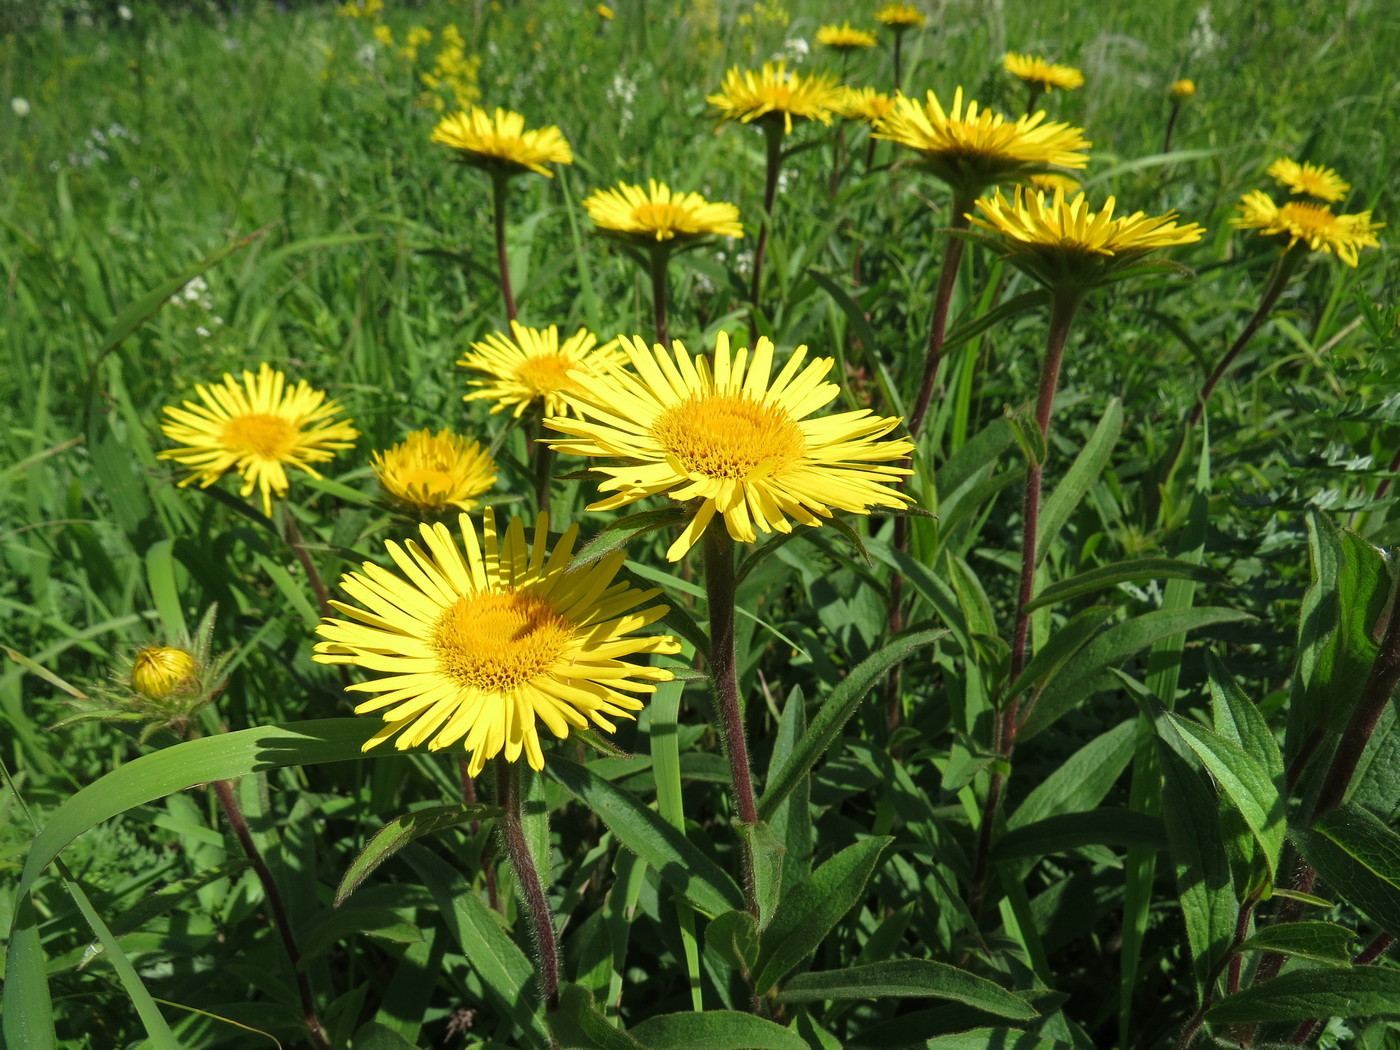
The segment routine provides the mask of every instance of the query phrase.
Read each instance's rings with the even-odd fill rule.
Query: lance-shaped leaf
[[[1242,950],[1254,950],[1278,952],[1334,966],[1350,966],[1352,962],[1350,944],[1358,938],[1356,931],[1333,923],[1318,921],[1280,923],[1262,927],[1241,946]]]
[[[778,998],[785,1002],[885,998],[936,998],[959,1002],[997,1016],[1017,1020],[1030,1020],[1039,1015],[1037,1009],[1024,999],[989,980],[947,964],[929,960],[910,959],[874,963],[842,970],[812,972],[796,976],[785,984]]]
[[[711,1010],[654,1016],[636,1025],[629,1033],[651,1050],[810,1050],[808,1043],[798,1034],[771,1021],[746,1013],[724,1010]]]
[[[1285,1022],[1336,1017],[1361,1018],[1400,1014],[1400,970],[1367,966],[1350,969],[1316,968],[1290,970],[1270,980],[1244,989],[1222,1000],[1205,1015],[1211,1024]]]
[[[1304,857],[1317,871],[1329,889],[1362,911],[1392,936],[1400,936],[1400,835],[1364,809],[1344,806],[1330,811],[1317,820],[1311,829],[1294,832],[1294,837]]]
[[[450,804],[416,810],[396,818],[373,835],[347,869],[336,892],[333,905],[338,908],[363,882],[370,874],[408,843],[426,834],[469,821],[492,819],[501,813],[497,806]]]

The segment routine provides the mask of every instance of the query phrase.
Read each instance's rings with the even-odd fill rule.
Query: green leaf
[[[1367,1018],[1400,1014],[1400,970],[1369,966],[1343,970],[1328,968],[1293,969],[1265,982],[1244,989],[1224,999],[1206,1013],[1206,1019],[1210,1024],[1285,1022],[1332,1018]]]
[[[1114,625],[1085,646],[1045,690],[1027,717],[1018,734],[1018,741],[1028,740],[1094,693],[1109,669],[1120,666],[1128,657],[1160,640],[1182,632],[1222,623],[1235,622],[1252,618],[1246,613],[1224,608],[1204,607],[1156,610]]]
[[[1066,623],[1054,630],[1046,644],[1036,652],[1016,681],[1009,687],[1008,696],[1017,696],[1029,690],[1043,690],[1097,634],[1103,623],[1117,611],[1112,606],[1092,606],[1080,611]]]
[[[903,636],[866,658],[837,685],[810,723],[808,730],[778,774],[767,786],[758,806],[760,820],[767,822],[772,818],[777,808],[811,770],[821,756],[836,738],[868,692],[884,673],[911,653],[945,635],[947,631],[929,630]]]
[[[1263,927],[1241,945],[1242,950],[1274,951],[1330,965],[1349,966],[1352,961],[1351,943],[1358,939],[1356,931],[1333,923],[1318,921],[1275,924]]]
[[[1167,843],[1165,829],[1160,818],[1120,808],[1107,807],[1086,812],[1067,813],[1054,816],[1010,830],[998,839],[990,856],[996,861],[1049,855],[1091,845],[1135,846],[1152,849],[1166,848]]]
[[[1073,1050],[1071,1044],[1055,1040],[1047,1040],[1033,1034],[1013,1029],[980,1028],[964,1032],[941,1036],[928,1040],[925,1046],[930,1050],[1008,1050]]]
[[[796,976],[785,984],[778,998],[786,1002],[885,998],[936,998],[956,1001],[997,1016],[1018,1020],[1031,1020],[1038,1016],[1037,1010],[1024,999],[991,981],[950,965],[930,960],[911,959],[874,963],[842,970],[811,972]]]
[[[553,1036],[561,1050],[649,1050],[643,1044],[622,1029],[615,1027],[598,1011],[589,992],[580,986],[566,983],[560,990],[559,1009],[548,1014],[548,1022]]]
[[[1072,513],[1102,472],[1122,429],[1123,413],[1121,398],[1111,399],[1100,421],[1062,479],[1049,494],[1041,507],[1037,530],[1037,564],[1043,561],[1054,539],[1058,537]]]
[[[784,849],[783,862],[783,879],[791,883],[809,875],[813,843],[812,820],[810,810],[810,773],[800,778],[785,800],[775,808],[769,824]],[[801,685],[794,685],[788,694],[781,713],[774,741],[765,782],[771,784],[806,734],[805,700]]]
[[[1014,829],[1064,813],[1082,812],[1098,805],[1108,793],[1131,759],[1137,727],[1135,721],[1127,721],[1091,740],[1059,765],[1031,791],[1007,821],[1008,828]]]
[[[1030,465],[1043,464],[1047,457],[1047,448],[1045,439],[1033,414],[1033,406],[1028,403],[1017,408],[1005,407],[1004,417],[1011,426],[1016,443],[1027,461]]]
[[[783,876],[783,862],[785,849],[768,824],[760,822],[755,825],[740,826],[739,833],[745,838],[753,863],[754,897],[758,905],[758,923],[760,928],[767,927],[779,902]]]
[[[655,868],[662,878],[704,915],[712,917],[744,906],[744,898],[737,885],[704,853],[685,838],[683,834],[631,793],[598,776],[587,768],[552,755],[547,770],[550,775],[603,820],[621,844]]]
[[[864,895],[866,885],[885,847],[893,840],[883,836],[861,840],[834,855],[816,869],[808,880],[790,888],[783,897],[770,924],[760,932],[760,948],[754,985],[755,994],[762,996],[767,993],[821,944],[831,930]]]
[[[634,1026],[630,1033],[651,1050],[809,1050],[808,1043],[795,1032],[752,1014],[725,1010],[713,1010],[699,1013],[691,1012],[654,1016]]]
[[[334,897],[334,906],[338,908],[370,874],[405,845],[426,834],[473,820],[486,820],[495,818],[500,812],[498,807],[487,805],[474,805],[450,804],[417,810],[396,818],[373,835],[346,870]]]
[[[1330,889],[1360,910],[1392,936],[1400,936],[1400,835],[1362,808],[1343,806],[1325,813],[1308,831],[1294,831],[1294,837],[1305,860],[1314,867]]]
[[[1248,698],[1230,673],[1213,653],[1207,652],[1206,661],[1212,699],[1213,720],[1216,733],[1232,742],[1254,758],[1261,761],[1265,772],[1269,775],[1280,794],[1284,789],[1284,761],[1277,742],[1263,715],[1255,704]]]
[[[686,516],[684,509],[678,505],[660,509],[630,514],[612,521],[575,553],[569,567],[575,569],[595,562],[612,552],[624,547],[633,540],[652,531],[684,524]]]
[[[378,1021],[370,1021],[356,1030],[352,1040],[353,1050],[417,1050],[414,1044],[397,1031]]]
[[[1181,578],[1220,585],[1229,581],[1214,569],[1185,560],[1169,558],[1144,558],[1095,567],[1069,579],[1048,586],[1026,606],[1029,611],[1124,583],[1160,579]]]
[[[759,937],[756,921],[750,913],[744,910],[733,910],[717,917],[706,927],[705,942],[707,949],[712,950],[742,974],[746,981],[756,968],[759,948]]]

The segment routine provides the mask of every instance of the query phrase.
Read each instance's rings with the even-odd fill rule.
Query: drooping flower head
[[[673,241],[679,246],[709,235],[743,237],[737,206],[720,202],[711,203],[695,192],[675,193],[665,184],[650,179],[647,188],[620,182],[616,188],[596,191],[582,202],[601,233],[644,245]]]
[[[853,28],[848,21],[840,25],[827,25],[819,28],[816,35],[816,42],[839,52],[851,52],[874,47],[878,41],[875,35],[867,31]]]
[[[365,751],[393,737],[399,750],[425,745],[434,752],[463,741],[470,775],[479,775],[486,761],[500,754],[513,763],[523,755],[534,770],[544,768],[538,722],[559,738],[593,724],[614,732],[613,717],[631,718],[644,705],[637,696],[674,677],[669,670],[631,663],[625,658],[645,653],[674,654],[681,648],[671,636],[630,636],[666,615],[666,606],[640,607],[660,593],[613,581],[626,556],[620,549],[574,571],[568,568],[578,530],[575,524],[549,549],[548,514],[539,515],[530,541],[521,518],[511,518],[502,537],[489,508],[483,515],[481,536],[468,516],[460,514],[457,537],[442,523],[420,525],[420,542],[386,543],[398,574],[369,561],[341,578],[342,589],[355,603],[331,601],[347,619],[327,618],[318,626],[314,661],[358,665],[383,675],[348,687],[351,692],[377,694],[355,707],[356,714],[381,712],[385,725],[364,744]]]
[[[1040,57],[1010,52],[1004,56],[1003,65],[1006,71],[1037,91],[1048,92],[1056,89],[1065,90],[1075,89],[1084,85],[1084,75],[1079,69],[1065,65],[1053,64]]]
[[[513,175],[529,170],[553,178],[546,164],[572,164],[572,150],[557,126],[525,131],[523,115],[497,107],[493,115],[476,106],[469,111],[460,111],[443,118],[433,130],[431,141],[452,147],[461,162],[496,174]]]
[[[1193,98],[1197,90],[1194,81],[1190,79],[1180,79],[1173,82],[1169,87],[1168,92],[1172,99],[1178,102],[1184,102]]]
[[[1011,200],[999,191],[994,198],[975,201],[981,216],[970,216],[972,223],[1004,237],[1004,258],[1052,289],[1084,290],[1113,278],[1157,249],[1198,242],[1204,230],[1196,223],[1178,225],[1174,211],[1157,217],[1140,212],[1114,218],[1115,198],[1109,197],[1098,212],[1091,211],[1083,192],[1068,201],[1063,190],[1056,190],[1050,198],[1043,192],[1017,187]]]
[[[849,86],[843,87],[841,96],[833,106],[834,111],[844,117],[865,122],[874,125],[888,117],[894,112],[894,99],[890,96],[882,93],[871,87],[854,88]]]
[[[1288,237],[1285,251],[1302,242],[1312,251],[1335,254],[1347,265],[1356,268],[1360,249],[1380,246],[1376,233],[1385,224],[1372,222],[1370,211],[1351,214],[1335,214],[1327,205],[1296,201],[1278,205],[1264,192],[1256,190],[1245,194],[1237,206],[1240,214],[1231,220],[1231,226],[1241,229],[1256,229],[1264,237]]]
[[[419,514],[441,513],[450,507],[471,511],[476,505],[475,497],[488,490],[496,482],[496,466],[490,455],[480,444],[445,429],[435,434],[425,429],[410,433],[404,441],[383,452],[376,451],[372,457],[372,465],[381,485],[389,496]]]
[[[771,375],[774,347],[768,338],[760,338],[751,357],[746,347],[731,355],[728,334],[719,333],[713,359],[692,358],[680,342],[650,348],[639,336],[621,341],[635,373],[613,365],[592,376],[578,375],[579,393],[567,396],[582,418],[551,417],[545,423],[569,437],[551,444],[557,451],[618,459],[622,463],[592,468],[607,477],[599,491],[613,493],[589,508],[608,511],[658,493],[694,506],[688,525],[666,554],[676,562],[695,544],[717,512],[732,538],[745,542],[756,541],[756,532],[791,532],[793,521],[816,527],[835,510],[865,513],[872,507],[900,507],[910,499],[889,484],[912,471],[892,464],[907,458],[915,446],[905,439],[880,440],[902,422],[898,417],[877,417],[867,409],[808,419],[839,394],[837,384],[822,381],[833,365],[832,359],[817,359],[803,367],[807,347],[798,347],[775,377]]]
[[[491,333],[484,341],[471,343],[471,350],[457,362],[457,366],[482,374],[487,378],[468,382],[475,389],[464,396],[463,401],[492,400],[491,413],[497,413],[512,405],[517,419],[533,404],[548,415],[563,413],[566,406],[563,396],[579,389],[573,371],[592,372],[608,361],[620,359],[616,339],[599,346],[597,337],[583,327],[561,344],[557,325],[540,330],[511,321],[512,338],[500,332]]]
[[[840,90],[834,75],[820,73],[807,76],[787,70],[785,62],[764,63],[759,71],[741,71],[736,65],[726,73],[719,93],[707,97],[707,102],[719,109],[722,119],[747,123],[757,121],[781,121],[785,133],[791,133],[793,120],[814,120],[830,125],[831,110],[839,98]]]
[[[1087,162],[1088,143],[1081,129],[1060,122],[1046,123],[1044,111],[1012,120],[968,101],[965,110],[961,86],[955,92],[951,108],[945,111],[933,91],[928,91],[926,102],[920,103],[901,94],[896,95],[894,113],[880,123],[874,137],[890,140],[918,152],[922,166],[963,194],[973,198],[996,183],[1024,179],[1051,166],[1083,168]]]
[[[241,384],[227,373],[221,384],[195,385],[200,404],[185,400],[183,408],[166,405],[162,433],[183,447],[160,451],[158,458],[173,460],[195,472],[180,482],[181,487],[196,482],[207,488],[230,470],[238,471],[244,482],[239,495],[247,497],[256,489],[260,491],[264,515],[271,515],[272,497],[283,498],[289,487],[286,469],[290,465],[320,478],[312,464],[330,461],[337,450],[351,448],[358,433],[348,421],[332,421],[340,406],[302,380],[288,390],[285,375],[264,362],[256,375],[244,370]]]
[[[875,20],[888,27],[899,34],[912,28],[922,27],[927,21],[926,16],[916,7],[908,3],[892,2],[883,5],[874,13]]]
[[[1350,184],[1343,180],[1335,170],[1310,163],[1299,163],[1287,157],[1277,159],[1267,168],[1267,173],[1294,195],[1306,195],[1321,201],[1334,202],[1342,200],[1350,188]]]

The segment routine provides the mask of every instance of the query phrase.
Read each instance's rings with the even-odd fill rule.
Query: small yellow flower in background
[[[398,56],[408,63],[417,63],[421,47],[431,42],[433,34],[430,29],[420,26],[413,26],[408,29],[405,35],[403,46],[398,49]]]
[[[900,94],[896,96],[894,113],[880,122],[874,137],[890,140],[920,153],[922,166],[960,192],[975,196],[996,183],[1025,178],[1050,166],[1084,168],[1088,158],[1084,152],[1091,144],[1080,129],[1064,123],[1045,123],[1044,111],[1010,120],[969,100],[964,111],[962,87],[956,90],[950,110],[945,111],[931,90],[924,104]]]
[[[1031,174],[1029,181],[1034,188],[1048,192],[1063,191],[1066,195],[1078,192],[1081,187],[1080,181],[1072,176],[1066,174],[1053,172]]]
[[[384,8],[383,0],[350,0],[336,8],[337,13],[340,17],[356,19],[363,19],[377,16]]]
[[[644,243],[669,241],[686,242],[708,235],[743,237],[737,206],[720,202],[710,203],[697,193],[674,193],[663,183],[650,179],[647,188],[620,182],[616,188],[596,191],[583,201],[583,205],[601,232]]]
[[[815,37],[819,44],[841,52],[850,52],[874,47],[878,42],[874,34],[867,31],[853,28],[848,21],[840,25],[827,25],[819,28]]]
[[[437,513],[453,506],[460,510],[471,510],[477,505],[474,497],[488,490],[496,482],[496,464],[481,444],[444,429],[435,434],[426,429],[410,433],[401,443],[384,452],[374,452],[371,463],[383,488],[392,498],[420,513]]]
[[[1306,195],[1322,201],[1335,202],[1342,200],[1350,188],[1350,184],[1342,179],[1335,170],[1310,163],[1299,163],[1287,157],[1274,161],[1265,172],[1294,195]]]
[[[471,386],[481,388],[464,395],[463,401],[492,400],[491,413],[497,413],[512,405],[517,418],[532,405],[540,407],[546,415],[560,414],[566,410],[564,395],[579,390],[576,374],[591,372],[620,357],[616,339],[599,347],[597,337],[583,327],[561,344],[557,325],[538,330],[511,321],[513,339],[500,332],[491,333],[484,341],[471,343],[472,349],[457,362],[457,366],[486,375],[490,378],[469,382]]]
[[[195,472],[180,482],[181,487],[197,481],[206,488],[232,469],[244,478],[240,495],[246,498],[256,489],[260,490],[264,515],[271,515],[272,496],[283,498],[289,487],[286,468],[291,465],[319,478],[312,464],[330,461],[337,450],[351,448],[358,433],[348,421],[332,421],[340,406],[302,380],[288,390],[285,375],[264,362],[256,375],[244,370],[242,386],[228,373],[221,384],[195,385],[201,404],[185,401],[183,409],[167,405],[161,428],[166,437],[184,447],[160,451],[158,458],[171,459]]]
[[[546,425],[570,437],[550,443],[557,451],[623,460],[622,464],[593,467],[607,477],[599,491],[613,493],[588,508],[609,511],[657,493],[694,505],[694,512],[679,538],[668,548],[667,559],[677,562],[699,539],[716,513],[722,515],[730,537],[754,543],[757,532],[792,532],[792,521],[818,526],[836,510],[867,514],[872,507],[900,507],[911,500],[889,484],[913,471],[890,463],[907,459],[915,446],[904,438],[880,440],[902,421],[861,410],[812,419],[806,418],[838,397],[838,385],[823,380],[834,360],[817,359],[802,367],[807,348],[801,345],[773,378],[773,343],[761,336],[751,357],[745,347],[731,355],[728,334],[719,333],[713,359],[692,358],[680,342],[649,348],[639,336],[622,342],[635,374],[613,365],[592,376],[577,376],[581,391],[567,398],[583,418],[550,417]]]
[[[149,646],[140,650],[134,658],[130,675],[130,685],[138,693],[149,700],[162,701],[177,693],[186,692],[197,683],[198,664],[195,657],[184,649],[171,646]]]
[[[387,24],[378,24],[372,28],[372,34],[376,40],[384,47],[393,47],[394,42],[392,30]]]
[[[785,133],[791,133],[794,118],[814,120],[830,125],[831,110],[840,98],[840,90],[835,77],[829,74],[804,75],[786,70],[786,62],[764,63],[760,71],[741,71],[736,65],[726,73],[719,93],[707,97],[707,102],[719,109],[722,119],[750,122],[781,117]]]
[[[671,670],[629,663],[626,657],[649,653],[674,654],[682,647],[669,635],[629,636],[666,615],[666,605],[637,609],[661,593],[613,582],[626,557],[621,549],[575,571],[567,569],[579,528],[574,524],[549,550],[548,515],[540,514],[529,542],[521,518],[511,518],[502,538],[490,509],[484,512],[480,538],[469,516],[459,516],[460,543],[443,523],[420,525],[421,542],[385,544],[402,576],[369,562],[342,577],[341,587],[358,606],[334,600],[331,604],[350,619],[324,619],[313,659],[321,663],[359,665],[384,676],[347,687],[352,691],[379,694],[355,707],[356,714],[381,712],[385,725],[364,744],[365,751],[393,737],[399,750],[424,745],[435,752],[463,740],[470,775],[478,776],[487,760],[500,754],[513,763],[523,755],[534,770],[544,768],[538,722],[561,739],[591,723],[614,732],[612,717],[632,718],[644,703],[634,695],[655,692],[655,683],[672,680]]]
[[[981,216],[970,216],[972,223],[1007,238],[1003,256],[1014,265],[1051,288],[1086,289],[1109,280],[1157,249],[1198,242],[1205,230],[1195,223],[1179,225],[1174,212],[1152,217],[1140,212],[1114,218],[1115,198],[1109,197],[1100,211],[1091,211],[1083,192],[1068,201],[1063,190],[1057,190],[1050,198],[1043,192],[1017,187],[1011,200],[998,190],[994,198],[975,201]]]
[[[894,99],[890,96],[882,93],[871,87],[854,88],[843,86],[841,95],[831,108],[843,117],[862,121],[873,125],[894,113]]]
[[[1049,63],[1041,57],[1008,52],[1004,57],[1003,65],[1007,72],[1039,91],[1070,90],[1080,87],[1084,84],[1084,77],[1081,71],[1073,67]]]
[[[1192,79],[1180,79],[1173,82],[1169,87],[1168,92],[1175,101],[1183,102],[1193,98],[1196,92],[1196,85]]]
[[[1237,207],[1241,214],[1230,221],[1233,227],[1241,229],[1257,229],[1262,236],[1289,237],[1285,251],[1301,241],[1312,251],[1335,254],[1350,267],[1358,266],[1360,248],[1380,247],[1376,234],[1385,224],[1372,222],[1370,211],[1337,215],[1327,205],[1293,201],[1278,206],[1265,192],[1255,190],[1245,194]]]
[[[875,13],[875,20],[885,25],[898,33],[913,28],[922,27],[928,19],[919,9],[910,4],[897,2],[883,4]]]
[[[615,14],[612,8],[605,4],[599,2],[595,9],[598,16],[603,19],[610,21],[614,19]]]
[[[526,132],[522,115],[499,108],[492,115],[477,106],[468,111],[458,112],[442,119],[433,131],[431,141],[452,147],[463,163],[486,170],[515,175],[528,170],[550,177],[554,174],[543,165],[548,163],[571,164],[574,157],[568,143],[556,125]]]

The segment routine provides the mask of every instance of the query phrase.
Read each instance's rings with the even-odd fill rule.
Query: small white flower
[[[196,333],[203,338],[209,338],[213,333],[207,328],[201,325],[196,327]]]
[[[117,10],[119,17],[124,21],[131,21],[134,17],[131,9],[126,4],[119,4]]]
[[[16,117],[23,118],[29,115],[31,111],[31,106],[27,99],[17,96],[10,99],[10,106]]]

